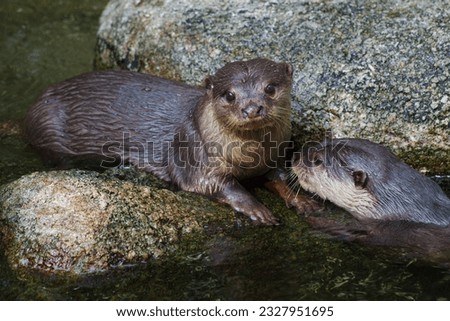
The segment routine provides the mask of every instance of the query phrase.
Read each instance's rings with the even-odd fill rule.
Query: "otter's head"
[[[286,63],[278,63],[265,59],[258,58],[253,60],[232,62],[217,71],[215,75],[206,78],[205,83],[207,90],[208,99],[212,100],[217,118],[227,129],[244,131],[253,130],[276,125],[281,126],[290,126],[290,118],[291,110],[290,97],[292,82],[293,67]]]
[[[292,167],[293,172],[297,175],[300,185],[305,189],[333,202],[360,219],[404,220],[448,226],[450,219],[450,201],[440,187],[430,179],[424,176],[400,160],[384,146],[362,139],[345,138],[341,139],[328,140],[303,151],[295,156]]]
[[[292,171],[296,175],[301,186],[306,190],[316,194],[325,200],[329,200],[339,206],[345,209],[354,215],[359,218],[366,218],[370,215],[374,215],[374,208],[376,199],[371,191],[371,178],[367,168],[367,159],[371,159],[370,155],[366,154],[364,150],[355,150],[354,146],[351,146],[351,140],[339,139],[323,142],[305,149],[300,153],[295,153],[292,165]]]

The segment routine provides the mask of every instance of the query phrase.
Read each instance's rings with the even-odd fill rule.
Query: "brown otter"
[[[323,230],[333,236],[346,241],[354,241],[374,245],[386,245],[407,248],[416,254],[433,259],[445,260],[446,264],[450,262],[450,200],[436,182],[421,174],[397,158],[384,146],[362,139],[340,139],[328,140],[295,154],[292,169],[302,187],[326,200],[330,201],[350,212],[358,221],[340,222],[324,217],[310,216],[306,219],[313,227]]]
[[[259,58],[255,60],[232,62],[219,69],[215,75],[206,78],[204,88],[198,88],[145,74],[123,71],[91,72],[49,87],[29,110],[26,119],[26,132],[31,145],[38,149],[45,158],[49,158],[60,164],[69,159],[102,159],[102,166],[126,162],[139,167],[185,190],[205,195],[232,206],[236,210],[263,224],[276,224],[277,220],[267,208],[240,185],[239,180],[265,174],[270,170],[282,166],[285,148],[291,134],[290,117],[291,111],[290,96],[293,71],[291,65]],[[291,198],[288,202],[301,210],[315,207],[314,203],[307,199],[303,202]],[[275,174],[275,180],[280,180],[281,175]]]
[[[292,170],[297,175],[300,185],[305,189],[316,194],[322,198],[327,199],[346,210],[359,219],[392,220],[402,220],[443,226],[447,226],[450,222],[450,200],[444,193],[437,183],[424,176],[397,158],[384,146],[362,139],[343,138],[343,139],[326,140],[317,146],[311,147],[302,155],[297,154],[297,159],[293,164]]]

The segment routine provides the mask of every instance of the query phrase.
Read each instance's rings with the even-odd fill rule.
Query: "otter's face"
[[[354,215],[361,218],[365,217],[371,210],[374,207],[375,199],[368,189],[367,186],[369,178],[366,172],[352,168],[346,158],[349,154],[344,143],[326,146],[321,144],[310,148],[301,153],[295,153],[292,166],[292,171],[297,177],[301,187],[308,191],[316,194],[325,200],[329,200],[339,206],[350,212]]]
[[[213,100],[216,114],[224,126],[233,130],[253,130],[275,125],[282,126],[289,126],[291,109],[290,98],[292,79],[292,66],[285,63],[277,63],[264,59],[255,59],[248,61],[241,61],[230,63],[219,69],[214,76],[208,77],[205,81],[209,98]]]

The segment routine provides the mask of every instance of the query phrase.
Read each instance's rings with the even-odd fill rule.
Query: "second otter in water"
[[[386,246],[403,249],[401,253],[409,257],[448,267],[450,266],[450,200],[436,183],[413,169],[394,156],[387,148],[363,139],[336,139],[323,142],[302,153],[295,154],[297,158],[293,163],[293,171],[297,176],[301,186],[308,191],[315,193],[323,199],[327,199],[351,213],[357,220],[342,221],[322,216],[309,216],[305,219],[314,227],[337,239],[371,245]]]
[[[291,109],[290,98],[293,69],[288,63],[278,63],[265,59],[229,63],[205,80],[206,88],[198,88],[148,75],[123,71],[95,72],[82,75],[49,87],[29,110],[26,119],[26,132],[30,143],[46,157],[60,163],[73,158],[103,159],[104,163],[128,162],[180,187],[184,190],[206,195],[227,204],[257,221],[267,224],[276,224],[277,220],[267,208],[240,185],[239,180],[265,174],[271,169],[283,166],[284,153],[283,148],[290,139],[291,131],[290,119]],[[297,200],[289,202],[301,210],[304,203],[306,209],[314,203],[306,199],[303,204]]]
[[[450,200],[436,183],[429,178],[424,176],[397,158],[384,146],[362,139],[341,139],[327,140],[303,153],[298,155],[293,164],[292,170],[297,175],[300,185],[305,189],[343,208],[360,220],[404,221],[445,226],[450,224]]]

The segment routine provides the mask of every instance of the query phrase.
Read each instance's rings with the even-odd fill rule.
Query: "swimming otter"
[[[310,148],[303,154],[296,153],[296,159],[293,163],[292,170],[297,175],[300,185],[305,189],[340,206],[360,220],[368,219],[381,220],[400,220],[444,226],[450,224],[450,200],[444,193],[437,183],[424,176],[397,158],[384,146],[362,139],[344,138],[324,141],[320,144]]]
[[[344,222],[321,216],[309,216],[305,219],[314,227],[337,239],[371,245],[398,247],[408,250],[405,255],[441,264],[450,265],[450,200],[436,183],[429,178],[424,176],[397,158],[385,147],[367,140],[344,138],[342,139],[327,140],[300,153],[295,154],[292,169],[302,187],[326,200],[330,201],[350,212],[357,219]]]
[[[285,148],[291,133],[290,117],[291,111],[290,96],[293,70],[291,65],[258,58],[253,60],[232,62],[219,69],[215,75],[206,78],[204,88],[198,88],[149,75],[125,71],[112,71],[88,73],[49,87],[29,110],[26,119],[26,132],[30,143],[46,158],[63,165],[68,159],[102,159],[102,166],[126,162],[152,173],[162,179],[175,184],[183,190],[199,193],[228,204],[234,209],[264,224],[277,224],[277,220],[267,208],[240,185],[239,180],[264,174],[275,168],[283,166]],[[289,201],[294,205],[301,211],[303,201]],[[315,204],[305,198],[306,210]],[[275,174],[275,180],[279,180],[282,175]]]

